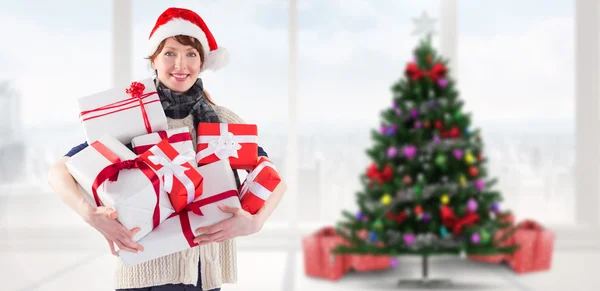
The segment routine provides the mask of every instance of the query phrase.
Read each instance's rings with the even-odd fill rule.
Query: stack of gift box
[[[197,246],[194,240],[196,228],[215,224],[233,215],[222,211],[216,206],[222,204],[244,209],[255,215],[281,181],[275,166],[265,157],[258,157],[257,125],[251,124],[201,123],[197,125],[196,151],[188,127],[168,129],[167,120],[152,78],[138,82],[134,82],[127,88],[116,88],[77,99],[81,121],[89,146],[69,159],[67,165],[80,190],[92,205],[109,207],[118,211],[118,220],[126,229],[141,228],[132,239],[144,247],[144,251],[136,253],[119,251],[119,256],[125,265],[134,265]],[[233,170],[249,170],[245,181],[238,188]]]

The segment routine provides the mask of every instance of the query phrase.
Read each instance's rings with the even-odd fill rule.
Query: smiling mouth
[[[189,75],[190,74],[170,74],[170,76],[174,77],[176,80],[181,81],[185,80]]]

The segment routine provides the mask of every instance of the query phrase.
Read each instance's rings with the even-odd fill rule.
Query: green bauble
[[[490,233],[488,231],[484,230],[482,230],[480,234],[482,243],[486,244],[487,243],[489,242],[490,238]]]
[[[447,160],[445,155],[441,154],[440,154],[436,157],[435,161],[436,165],[440,167],[445,167],[446,165],[446,160]]]

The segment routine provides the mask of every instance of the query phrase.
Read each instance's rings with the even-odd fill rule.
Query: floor
[[[464,260],[454,257],[442,257],[432,258],[430,268],[430,277],[451,279],[453,285],[449,288],[436,290],[588,290],[597,290],[600,285],[600,278],[597,274],[600,266],[600,252],[573,252],[560,251],[555,253],[553,267],[550,271],[524,275],[517,275],[503,265],[492,265]],[[415,290],[398,286],[398,280],[420,277],[420,259],[415,257],[401,257],[398,266],[393,269],[370,273],[349,273],[337,282],[311,278],[304,275],[302,251],[257,251],[243,250],[238,253],[239,282],[234,285],[226,285],[222,290],[283,290],[287,291],[300,290]],[[10,291],[49,290],[112,290],[112,269],[115,258],[105,251],[40,250],[28,251],[14,249],[0,252],[0,280],[4,282],[2,290]]]

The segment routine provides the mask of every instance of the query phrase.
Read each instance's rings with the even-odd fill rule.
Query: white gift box
[[[126,93],[126,87],[115,88],[104,91],[76,99],[80,113],[80,117],[88,143],[98,140],[101,136],[108,135],[112,136],[124,144],[128,144],[135,137],[146,134],[167,129],[167,120],[158,95],[152,78],[139,81],[145,88],[141,96]]]
[[[155,177],[154,184],[149,177],[150,172],[136,168],[119,170],[116,181],[106,181],[97,187],[97,200],[93,193],[93,186],[99,175],[105,168],[118,162],[130,161],[137,158],[135,154],[113,137],[105,135],[69,159],[66,163],[67,168],[79,185],[87,201],[91,201],[93,206],[97,206],[98,202],[117,211],[119,222],[129,230],[140,226],[140,230],[132,240],[137,241],[150,232],[156,225],[169,217],[174,211],[167,193],[163,190],[159,176]],[[157,174],[148,167],[151,172],[155,175]],[[154,214],[159,211],[159,215]]]
[[[198,246],[193,241],[196,235],[194,232],[198,227],[209,226],[230,218],[232,214],[223,212],[218,208],[218,204],[224,204],[232,207],[241,208],[235,179],[229,161],[225,159],[200,167],[199,171],[204,178],[203,189],[203,194],[185,209],[179,213],[161,223],[158,227],[138,242],[145,248],[143,252],[135,253],[119,250],[119,256],[124,265],[128,266],[143,263],[164,256]]]
[[[149,134],[139,136],[132,139],[131,143],[133,150],[137,155],[141,155],[152,147],[160,142],[164,139],[168,139],[170,144],[180,153],[186,152],[189,150],[194,151],[194,147],[192,139],[191,134],[188,127],[183,127],[179,128],[171,129],[164,131],[156,132]]]

